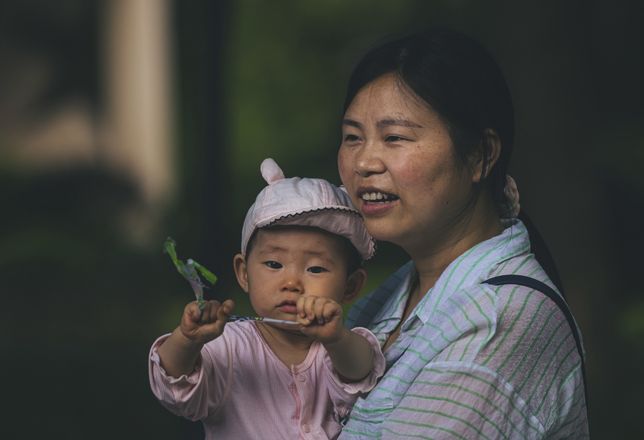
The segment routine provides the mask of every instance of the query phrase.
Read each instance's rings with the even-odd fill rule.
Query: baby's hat
[[[371,258],[375,252],[375,242],[366,229],[360,214],[353,206],[348,195],[343,187],[338,187],[323,179],[294,177],[285,179],[283,172],[273,159],[267,157],[260,166],[261,174],[268,184],[258,195],[255,202],[247,212],[242,231],[241,252],[246,255],[247,245],[256,229],[274,225],[291,225],[316,227],[349,239],[364,260]]]

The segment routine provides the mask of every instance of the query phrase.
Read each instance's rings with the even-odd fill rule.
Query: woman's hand
[[[341,305],[332,299],[310,295],[304,295],[299,298],[297,302],[297,321],[302,327],[301,329],[302,333],[323,343],[334,343],[341,339],[346,331],[343,325]]]
[[[216,338],[222,334],[225,325],[229,316],[232,312],[234,307],[234,302],[229,299],[220,304],[218,301],[212,300],[206,302],[203,309],[200,310],[196,301],[187,304],[184,310],[179,328],[182,335],[187,339],[197,344],[202,345]]]

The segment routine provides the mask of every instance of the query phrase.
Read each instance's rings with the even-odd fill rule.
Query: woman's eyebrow
[[[346,125],[362,129],[362,124],[354,120],[345,118],[342,122],[343,125]]]
[[[377,122],[377,127],[380,128],[391,126],[398,126],[416,128],[423,128],[422,126],[412,121],[405,119],[384,119]]]
[[[397,119],[393,118],[391,119],[384,119],[377,122],[377,127],[382,128],[392,126],[398,126],[414,128],[423,128],[422,126],[412,121],[405,119]],[[345,125],[352,126],[361,129],[363,127],[361,123],[354,120],[345,118],[342,122],[344,126]]]

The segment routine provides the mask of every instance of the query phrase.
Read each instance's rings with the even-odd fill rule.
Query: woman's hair
[[[443,29],[435,29],[403,37],[386,43],[369,51],[355,68],[350,78],[344,106],[345,111],[360,89],[380,76],[390,73],[395,74],[402,84],[436,111],[447,125],[457,156],[465,165],[482,145],[484,165],[486,172],[490,143],[489,130],[493,130],[499,137],[502,147],[498,161],[486,177],[482,179],[482,184],[488,186],[498,207],[502,207],[505,201],[503,192],[508,165],[513,147],[514,129],[514,113],[510,93],[499,67],[487,50],[471,38],[457,32]]]
[[[365,86],[383,75],[394,74],[406,88],[436,111],[447,126],[458,158],[463,164],[467,164],[472,156],[481,152],[484,172],[481,181],[481,187],[489,190],[500,213],[506,202],[504,192],[507,170],[514,143],[514,111],[510,92],[500,68],[489,52],[481,45],[470,37],[455,31],[444,29],[433,29],[399,38],[380,45],[370,50],[357,64],[350,77],[344,107],[345,112],[358,92]],[[545,245],[542,255],[534,254],[561,291],[559,277]],[[498,136],[501,146],[499,158],[492,168],[488,170],[488,162],[491,149],[492,134],[490,129]],[[543,240],[528,219],[527,224],[532,242],[543,244]]]

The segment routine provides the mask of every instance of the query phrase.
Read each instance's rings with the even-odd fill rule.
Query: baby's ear
[[[357,268],[347,279],[346,288],[343,297],[342,302],[347,303],[353,301],[357,296],[360,292],[364,285],[367,279],[367,271],[363,268]]]
[[[242,254],[239,253],[234,256],[233,260],[234,270],[237,280],[241,288],[248,294],[249,288],[247,266],[245,258]]]

